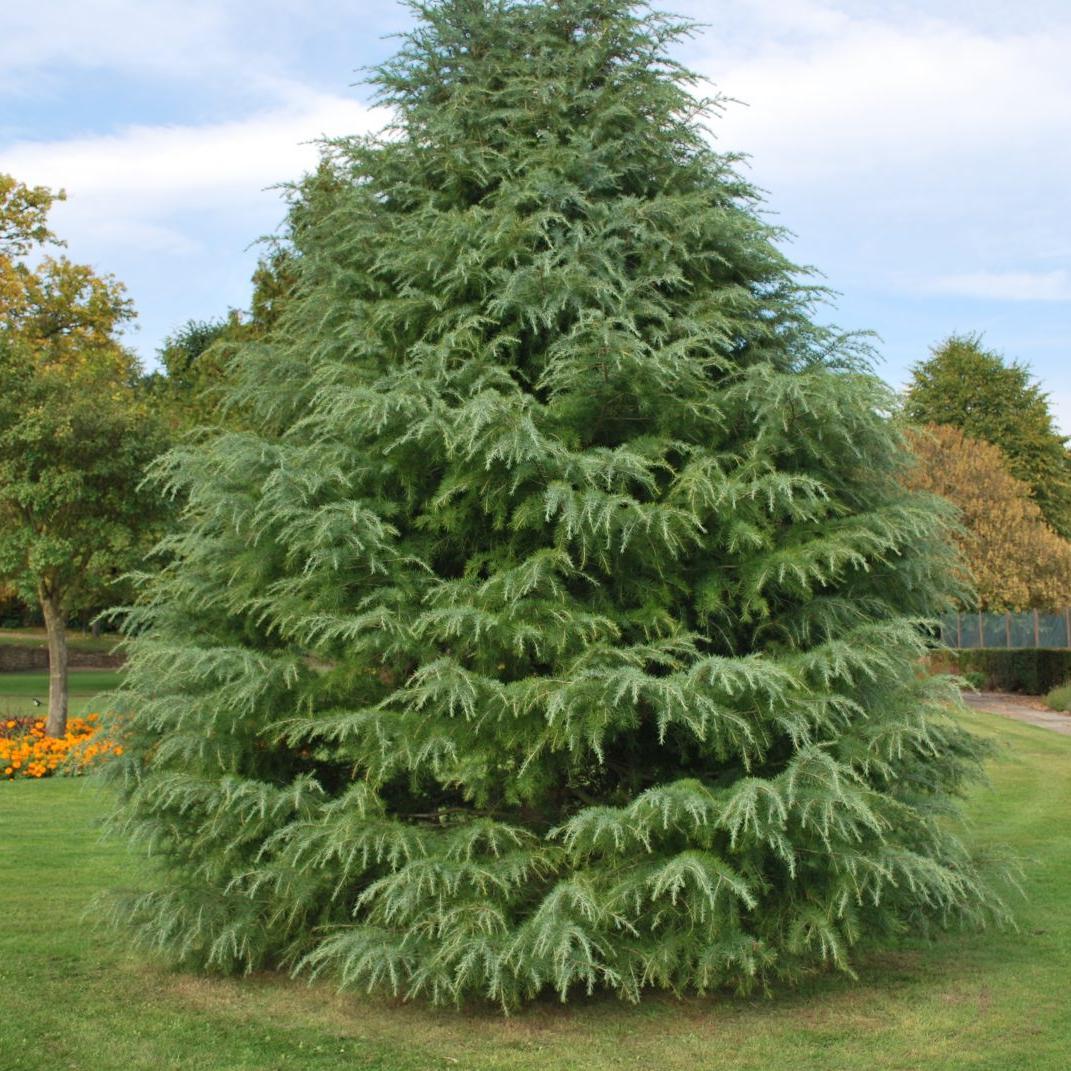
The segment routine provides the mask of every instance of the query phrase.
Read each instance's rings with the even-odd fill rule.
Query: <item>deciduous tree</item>
[[[1071,545],[1048,526],[1027,485],[1011,475],[1006,458],[996,446],[969,437],[953,426],[931,425],[912,434],[912,445],[919,462],[909,475],[909,484],[917,489],[943,496],[958,508],[961,523],[957,538],[967,570],[966,582],[973,587],[976,597],[970,601],[983,610],[1059,609],[1071,605]]]
[[[140,488],[147,464],[164,446],[156,426],[137,391],[138,364],[117,338],[118,329],[134,315],[121,284],[62,257],[45,257],[34,267],[25,258],[41,243],[53,239],[45,224],[52,197],[46,190],[26,187],[0,175],[0,410],[0,579],[14,583],[23,597],[38,601],[48,633],[50,668],[48,734],[62,736],[67,716],[67,617],[89,591],[99,595],[102,586],[137,556],[139,531],[153,518],[157,495]]]
[[[905,412],[914,423],[956,426],[971,438],[991,443],[1002,451],[1013,475],[1028,486],[1047,523],[1062,537],[1071,539],[1071,459],[1065,438],[1055,426],[1047,395],[1025,365],[1005,360],[1000,354],[985,349],[979,335],[952,336],[934,349],[931,358],[915,366],[905,400]]]

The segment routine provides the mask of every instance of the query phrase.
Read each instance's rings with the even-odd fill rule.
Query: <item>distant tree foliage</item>
[[[1047,396],[1025,365],[1006,361],[1001,355],[984,348],[979,335],[953,335],[934,349],[930,358],[914,367],[904,406],[908,418],[916,423],[957,426],[969,437],[994,444],[1004,453],[1013,476],[1027,484],[1049,526],[1064,538],[1071,538],[1071,460],[1066,439],[1056,428]]]
[[[252,278],[253,288],[247,325],[250,336],[259,339],[265,339],[278,325],[293,294],[297,279],[297,268],[294,261],[295,253],[286,241],[280,241],[273,244],[269,253],[260,259]]]
[[[119,900],[118,911],[144,943],[190,964],[240,970],[278,963],[437,1002],[484,996],[510,1007],[546,989],[566,998],[602,987],[634,1000],[649,986],[689,992],[798,979],[823,962],[846,969],[860,940],[1003,916],[1001,899],[948,820],[986,749],[950,716],[954,685],[920,672],[925,622],[949,605],[948,507],[902,486],[909,455],[889,414],[895,400],[867,368],[856,343],[814,323],[815,290],[785,258],[734,158],[713,150],[699,122],[717,111],[694,99],[669,50],[690,27],[623,0],[442,0],[416,7],[419,24],[375,79],[396,120],[383,136],[332,141],[322,169],[292,192],[293,288],[272,331],[239,344],[223,390],[245,425],[172,451],[159,473],[186,506],[166,565],[129,621],[135,633],[120,715],[105,731],[126,748],[111,770],[121,789],[117,823],[160,861],[159,885]]]
[[[238,326],[238,316],[232,313],[229,317],[205,321],[189,320],[166,337],[156,353],[161,367],[146,377],[146,386],[154,406],[176,436],[199,426],[213,423],[219,401],[219,388],[224,375],[226,344],[231,332]]]
[[[65,191],[54,191],[44,186],[29,186],[19,182],[12,175],[0,174],[0,257],[4,257],[3,278],[6,284],[14,280],[14,258],[23,256],[35,247],[57,242],[55,236],[48,227],[48,215],[54,202],[65,200]]]
[[[158,353],[161,369],[146,377],[146,384],[155,406],[175,434],[223,423],[236,428],[242,422],[240,407],[221,408],[230,362],[238,346],[245,342],[265,339],[278,321],[293,286],[292,252],[277,244],[270,254],[259,261],[253,276],[253,290],[248,315],[232,308],[225,317],[205,321],[189,320],[164,339]]]
[[[45,223],[52,196],[41,188],[28,188],[0,175],[0,579],[40,606],[48,633],[50,664],[48,734],[62,737],[67,717],[66,625],[71,612],[104,599],[116,576],[141,560],[144,532],[157,513],[158,494],[140,487],[148,464],[166,445],[139,389],[140,369],[117,335],[134,314],[121,283],[62,257],[43,256],[35,267],[25,257],[53,238]]]
[[[1059,609],[1071,605],[1071,544],[1056,534],[1045,522],[1037,503],[1031,498],[1029,486],[1011,476],[1006,458],[996,446],[964,435],[957,427],[930,425],[912,434],[912,446],[919,463],[911,471],[907,482],[916,489],[940,495],[954,504],[960,512],[960,529],[957,537],[968,572],[965,581],[973,586],[977,598],[970,604],[984,610]]]

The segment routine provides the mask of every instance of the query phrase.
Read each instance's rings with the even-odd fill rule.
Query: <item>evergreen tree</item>
[[[119,911],[145,943],[190,964],[230,970],[275,963],[441,1002],[482,995],[509,1007],[539,992],[608,988],[634,1000],[646,986],[696,991],[790,980],[823,961],[847,969],[856,943],[926,926],[981,921],[1004,910],[948,824],[954,797],[975,775],[985,750],[947,715],[954,687],[918,672],[923,621],[945,607],[951,562],[937,501],[902,488],[908,453],[887,415],[895,401],[867,371],[855,343],[813,324],[814,291],[783,256],[733,158],[712,150],[697,119],[704,111],[668,50],[690,27],[620,0],[439,0],[416,8],[420,23],[374,79],[397,121],[382,137],[333,141],[321,171],[293,191],[294,284],[277,328],[238,353],[231,400],[249,415],[249,426],[171,453],[161,476],[186,505],[184,522],[136,612],[127,693],[112,728],[128,749],[112,767],[124,794],[116,821],[160,860],[160,886],[121,899]]]
[[[1000,354],[984,348],[979,335],[952,336],[933,349],[930,359],[915,366],[905,400],[905,413],[916,423],[959,427],[967,436],[996,445],[1007,458],[1013,476],[1027,484],[1048,525],[1062,537],[1071,540],[1071,458],[1065,437],[1056,429],[1048,398],[1027,367],[1017,362],[1007,362]]]

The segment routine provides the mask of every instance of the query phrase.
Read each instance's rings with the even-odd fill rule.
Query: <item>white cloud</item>
[[[178,72],[190,76],[225,63],[230,56],[227,7],[211,0],[37,0],[31,3],[5,5],[3,33],[0,37],[0,87],[11,89],[26,87],[25,73],[44,69],[58,72],[70,68],[94,68],[169,75]]]
[[[731,108],[717,127],[727,146],[753,152],[759,176],[768,182],[858,182],[861,175],[874,174],[883,187],[913,171],[913,186],[927,186],[934,175],[914,169],[931,162],[947,176],[958,173],[964,186],[975,187],[987,178],[970,169],[977,159],[999,159],[1006,165],[1024,148],[1032,155],[1017,157],[1029,183],[1031,166],[1053,158],[1071,160],[1067,135],[1071,110],[1070,27],[1053,26],[1046,32],[993,35],[930,17],[890,23],[874,18],[851,18],[824,5],[791,3],[760,4],[764,17],[753,26],[749,49],[737,37],[700,60],[698,66],[720,89],[750,106]],[[786,7],[803,35],[785,39],[782,19]]]
[[[942,276],[931,281],[930,292],[988,300],[1017,301],[1071,302],[1071,272],[1063,270],[1044,272],[980,272]]]
[[[318,162],[317,138],[373,132],[385,125],[386,113],[345,97],[297,89],[287,85],[283,101],[243,118],[202,124],[133,125],[93,136],[16,142],[0,149],[0,172],[10,172],[23,181],[67,189],[68,199],[53,208],[51,225],[67,242],[66,254],[101,271],[114,273],[128,285],[140,315],[137,347],[150,363],[160,339],[187,318],[209,318],[248,303],[249,279],[258,251],[250,245],[280,224],[286,211],[277,185],[300,178]]]
[[[0,93],[36,97],[97,71],[108,79],[131,79],[160,86],[167,81],[210,92],[217,106],[253,95],[274,97],[277,83],[317,81],[333,90],[347,84],[355,66],[367,61],[367,44],[409,18],[404,6],[392,0],[364,0],[356,4],[330,0],[130,0],[33,0],[27,3],[4,3],[0,39]],[[336,44],[339,52],[324,61]]]
[[[384,124],[383,114],[347,98],[307,93],[284,106],[239,120],[202,125],[133,126],[111,134],[43,142],[24,141],[0,150],[0,168],[26,182],[66,188],[70,199],[55,209],[55,229],[73,240],[111,246],[129,244],[176,254],[196,247],[196,239],[170,222],[178,213],[192,211],[208,214],[237,211],[268,200],[278,205],[278,193],[267,188],[296,178],[316,164],[318,149],[311,141],[317,137],[368,132]]]
[[[1062,390],[1070,380],[1063,345],[1052,343],[1035,350],[1036,318],[1057,318],[1071,288],[1071,102],[1071,10],[1063,0],[1040,20],[1031,4],[1021,11],[958,0],[759,0],[734,7],[698,40],[688,61],[717,88],[748,106],[731,105],[713,127],[722,147],[752,154],[748,174],[767,191],[777,218],[800,236],[791,252],[823,269],[833,287],[889,340],[887,374],[895,377],[928,343],[954,330],[990,329],[1012,355],[1030,350],[1044,378]],[[968,314],[949,299],[978,299]],[[853,325],[852,312],[837,319]]]

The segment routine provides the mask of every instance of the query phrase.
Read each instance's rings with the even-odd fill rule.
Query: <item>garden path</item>
[[[963,699],[970,706],[975,709],[1004,716],[1022,722],[1044,728],[1066,735],[1071,735],[1071,714],[1053,711],[1030,697],[993,692],[963,692]]]

